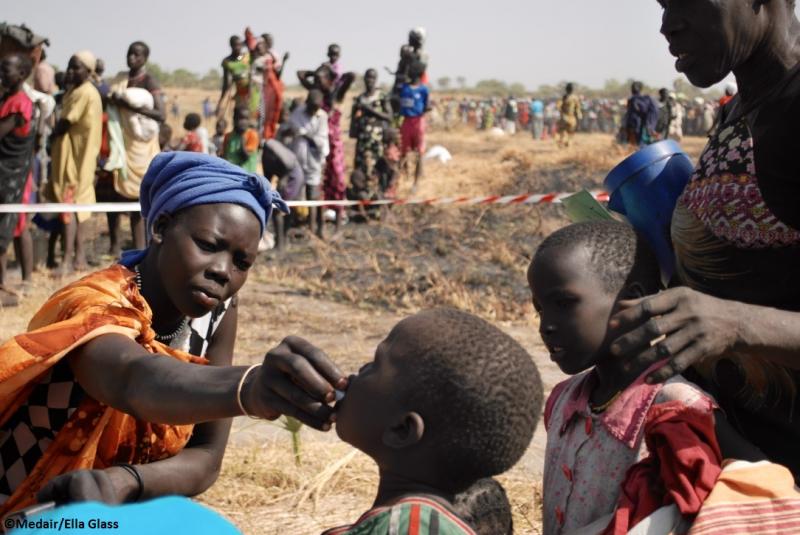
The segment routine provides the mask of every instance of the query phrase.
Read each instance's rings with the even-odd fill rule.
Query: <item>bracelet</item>
[[[251,366],[245,371],[240,380],[238,384],[236,395],[236,399],[237,403],[242,415],[247,416],[254,419],[261,419],[251,415],[246,411],[242,402],[242,392],[244,384],[247,378],[252,371],[257,368],[261,366],[261,364],[256,364]]]
[[[137,502],[141,499],[144,489],[144,484],[140,474],[136,468],[132,464],[124,463],[119,463],[115,465],[123,469],[130,474],[136,479],[138,485],[138,489],[132,501],[133,502]]]

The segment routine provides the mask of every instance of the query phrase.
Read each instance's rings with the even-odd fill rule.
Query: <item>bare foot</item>
[[[19,297],[16,293],[11,291],[4,287],[0,287],[0,307],[13,307],[18,306],[19,302]]]

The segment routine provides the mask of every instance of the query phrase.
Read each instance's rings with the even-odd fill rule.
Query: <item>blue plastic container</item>
[[[670,237],[670,226],[673,212],[678,199],[691,177],[694,167],[689,157],[683,152],[678,143],[672,140],[665,140],[650,145],[633,154],[618,165],[607,175],[604,184],[610,194],[609,209],[624,215],[634,227],[645,236],[657,255],[664,278],[669,279],[674,271],[675,259]]]

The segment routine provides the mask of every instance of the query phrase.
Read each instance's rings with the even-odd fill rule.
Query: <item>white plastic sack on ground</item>
[[[437,160],[441,163],[445,164],[449,162],[452,158],[451,154],[446,148],[441,145],[435,145],[429,149],[426,153],[423,158],[425,160]]]

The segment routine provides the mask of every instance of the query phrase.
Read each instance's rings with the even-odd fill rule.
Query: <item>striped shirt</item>
[[[377,507],[368,511],[354,524],[330,529],[325,531],[322,535],[476,535],[473,529],[451,511],[436,501],[421,497],[407,497],[399,500],[389,506]]]

